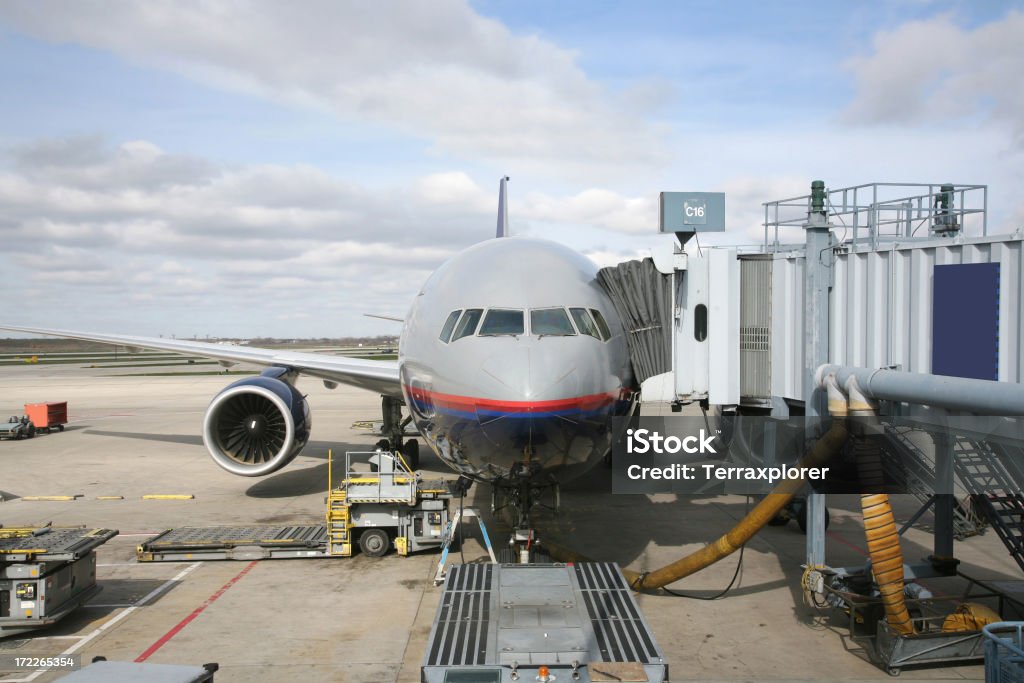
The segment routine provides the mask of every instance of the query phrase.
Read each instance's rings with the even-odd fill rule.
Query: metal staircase
[[[330,489],[328,496],[326,521],[328,534],[328,555],[349,557],[352,553],[350,507],[347,498],[347,493],[343,487]]]
[[[956,435],[952,444],[955,485],[967,493],[974,509],[995,531],[1019,566],[1024,570],[1024,497],[1021,493],[1024,475],[1016,463],[1024,463],[1024,449],[1005,445],[993,440],[982,440]],[[886,453],[885,462],[888,468],[899,468],[898,481],[905,481],[907,490],[924,503],[929,501],[935,490],[935,461],[932,455],[921,450],[909,437],[911,429],[887,427],[891,449],[883,449]],[[959,500],[954,509],[954,536],[959,540],[981,532],[983,524],[960,505]]]
[[[954,470],[957,477],[970,494],[976,506],[996,532],[1017,564],[1024,570],[1024,497],[1021,493],[1021,480],[1010,458],[1015,457],[1021,458],[1020,448],[1008,448],[994,442],[957,439],[954,445]],[[1008,451],[1018,451],[1014,455]]]
[[[935,465],[934,458],[920,449],[908,436],[914,430],[903,427],[887,426],[886,431],[890,438],[886,444],[890,447],[882,449],[882,459],[888,480],[904,483],[907,492],[913,495],[923,504],[929,504],[935,491]],[[958,502],[953,509],[953,537],[960,540],[982,533],[985,525]]]

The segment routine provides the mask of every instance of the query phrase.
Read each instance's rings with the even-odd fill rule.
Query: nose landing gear
[[[511,471],[509,477],[495,481],[492,487],[492,515],[505,509],[509,511],[513,528],[509,540],[508,548],[499,551],[499,563],[551,563],[551,557],[546,553],[532,521],[532,515],[538,510],[557,512],[560,506],[560,491],[558,483],[554,478],[541,476],[538,463],[527,460],[516,464]]]

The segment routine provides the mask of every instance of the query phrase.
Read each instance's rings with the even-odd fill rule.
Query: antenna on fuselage
[[[508,222],[507,187],[507,183],[510,178],[507,176],[503,176],[500,182],[499,193],[499,200],[496,237],[509,237]]]

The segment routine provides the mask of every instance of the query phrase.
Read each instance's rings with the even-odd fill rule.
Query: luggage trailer
[[[118,535],[118,530],[79,527],[45,527],[41,528],[0,528],[0,637],[22,633],[55,623],[92,598],[101,590],[96,581],[96,548]]]

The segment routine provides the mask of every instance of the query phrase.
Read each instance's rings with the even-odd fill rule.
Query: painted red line
[[[868,553],[862,548],[852,543],[833,531],[827,531],[826,535],[835,540],[851,548],[863,556],[868,556]]]
[[[841,536],[834,532],[828,531],[825,533],[831,538],[851,548],[864,556],[869,556],[866,550],[848,541]],[[935,589],[920,579],[916,579],[915,582],[925,587],[937,598],[950,598],[950,596]],[[958,604],[960,600],[952,600]]]
[[[137,664],[143,662],[163,646],[207,608],[243,577],[257,564],[258,559],[251,562],[234,577],[208,598],[190,614],[183,619],[155,642],[134,660]]]

